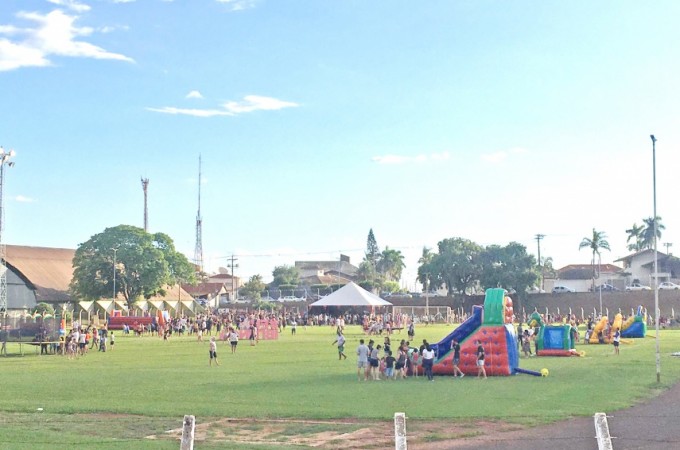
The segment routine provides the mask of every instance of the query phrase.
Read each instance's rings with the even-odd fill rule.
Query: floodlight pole
[[[5,152],[4,148],[0,147],[0,265],[3,267],[0,267],[0,312],[4,318],[4,327],[6,330],[8,309],[7,294],[7,271],[5,257],[5,246],[3,238],[4,220],[4,206],[3,202],[4,190],[4,169],[6,165],[12,167],[15,163],[9,160],[15,155],[14,149],[7,152]]]
[[[116,290],[116,255],[118,248],[116,248],[118,247],[110,249],[113,251],[113,294],[112,301],[113,299],[114,309],[115,307],[115,303],[117,295]]]
[[[654,280],[653,284],[655,304],[655,347],[656,369],[656,375],[657,383],[660,383],[661,379],[660,354],[660,335],[659,322],[660,318],[658,284],[658,266],[657,243],[657,215],[656,192],[656,169],[655,144],[657,140],[654,135],[650,135],[653,145],[653,232],[654,260]]]

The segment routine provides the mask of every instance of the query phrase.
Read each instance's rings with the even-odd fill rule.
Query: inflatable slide
[[[504,289],[487,289],[485,299],[484,306],[474,306],[471,316],[452,332],[440,341],[431,345],[435,351],[436,357],[432,372],[438,375],[453,375],[452,363],[453,353],[450,349],[452,340],[456,339],[461,347],[459,368],[467,375],[477,375],[476,358],[477,340],[481,341],[486,353],[485,364],[486,371],[488,376],[511,375],[517,373],[519,357],[516,332],[512,324],[513,309],[511,300]]]
[[[576,330],[570,324],[550,325],[546,325],[538,312],[534,312],[530,317],[527,324],[532,328],[540,328],[536,336],[537,356],[582,356],[575,349],[575,344]]]
[[[638,306],[636,314],[629,317],[621,326],[621,336],[624,338],[645,338],[647,330],[646,319],[646,312],[642,306]]]

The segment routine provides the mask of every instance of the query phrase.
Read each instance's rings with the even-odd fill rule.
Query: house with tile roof
[[[310,286],[323,284],[327,285],[340,284],[344,285],[352,281],[356,281],[356,276],[359,269],[350,263],[350,258],[345,255],[341,255],[340,260],[334,261],[295,261],[295,266],[298,270],[300,275],[300,283],[305,286]]]
[[[550,292],[554,286],[564,286],[572,289],[578,292],[586,292],[590,290],[592,286],[599,286],[603,284],[610,284],[619,289],[624,290],[626,283],[625,272],[622,268],[612,264],[602,264],[593,266],[592,264],[570,264],[557,270],[557,274],[555,279],[545,279],[546,291]]]
[[[616,260],[615,262],[621,262],[625,271],[628,275],[628,282],[631,283],[637,281],[643,284],[652,285],[654,281],[654,249],[645,249]],[[680,279],[680,259],[669,254],[657,251],[658,278],[658,282],[676,280]]]

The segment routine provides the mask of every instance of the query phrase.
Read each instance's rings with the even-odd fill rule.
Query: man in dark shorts
[[[615,332],[612,340],[614,347],[616,356],[617,355],[619,355],[619,351],[620,339],[621,334],[618,328],[615,328]]]
[[[454,371],[453,375],[454,377],[458,376],[460,378],[464,378],[464,372],[463,374],[459,367],[460,357],[460,346],[459,342],[455,339],[453,339],[451,345],[451,349],[454,353],[452,363],[453,371]]]

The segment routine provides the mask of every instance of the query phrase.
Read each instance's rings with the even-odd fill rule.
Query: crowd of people
[[[67,333],[66,330],[59,330],[57,342],[49,338],[46,331],[41,329],[32,341],[37,345],[40,345],[40,354],[55,354],[67,356],[71,360],[85,355],[91,350],[102,352],[110,351],[114,349],[115,345],[115,335],[113,331],[109,331],[106,326],[98,328],[93,325],[85,326],[75,321],[72,328]]]

